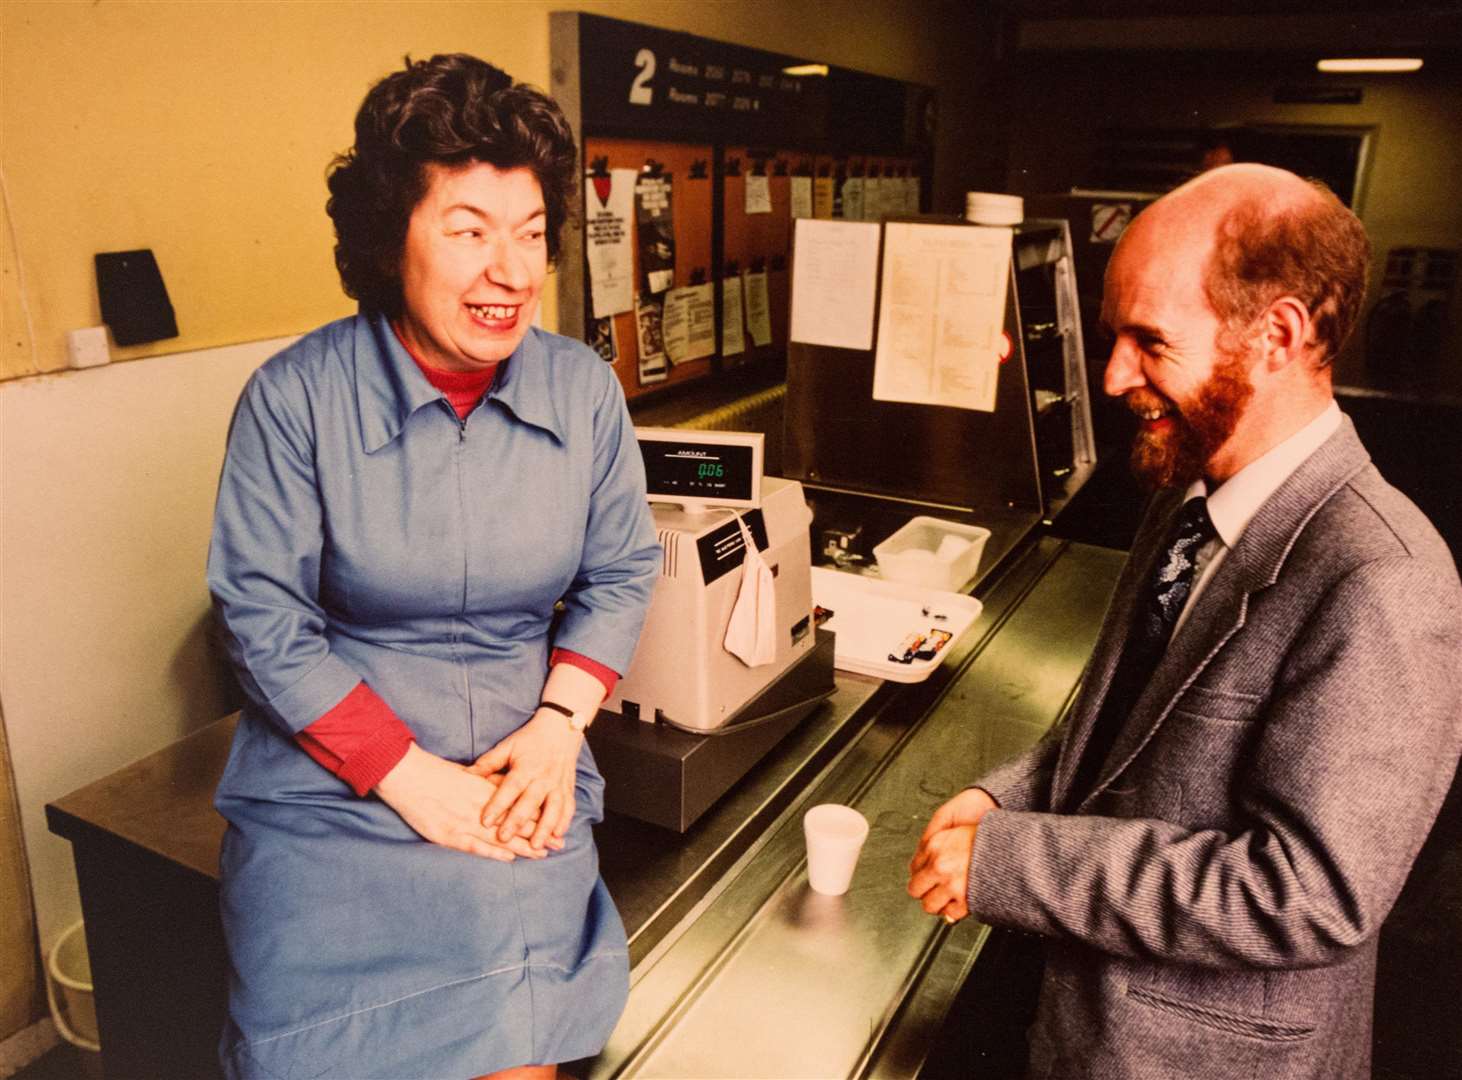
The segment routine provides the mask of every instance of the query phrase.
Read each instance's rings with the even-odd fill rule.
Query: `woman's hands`
[[[484,826],[484,810],[498,792],[500,778],[475,774],[472,770],[427,752],[413,742],[405,755],[374,788],[377,795],[423,838],[436,844],[499,861],[511,861],[518,856],[541,858],[545,853],[542,845],[534,846],[523,837]]]
[[[490,827],[496,826],[499,843],[514,837],[526,837],[533,850],[562,849],[564,836],[574,816],[576,765],[584,736],[563,713],[540,707],[526,723],[479,758],[470,768],[482,777],[501,773],[499,786],[481,819]],[[605,687],[598,678],[572,663],[560,662],[551,668],[540,699],[567,708],[574,716],[592,720],[606,695]]]
[[[969,915],[966,897],[974,839],[980,821],[989,810],[999,808],[994,799],[982,789],[970,788],[960,793],[937,809],[923,833],[910,867],[911,876],[907,890],[929,914],[942,914],[951,923]]]
[[[583,736],[571,727],[566,717],[552,710],[538,709],[529,721],[497,744],[468,768],[474,774],[497,781],[496,790],[480,817],[500,844],[524,839],[534,851],[542,852],[548,847],[561,848],[575,809],[576,764]]]

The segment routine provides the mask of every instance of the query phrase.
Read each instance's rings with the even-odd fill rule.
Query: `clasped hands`
[[[943,915],[946,920],[952,923],[969,915],[967,900],[968,878],[974,841],[978,825],[986,813],[998,805],[988,793],[978,788],[970,788],[960,793],[937,809],[923,832],[910,866],[909,895],[919,900],[926,913]]]
[[[423,839],[451,848],[503,862],[522,857],[537,859],[564,847],[564,836],[575,811],[575,768],[583,735],[571,729],[561,714],[540,709],[523,725],[469,765],[460,765],[412,745],[405,756],[374,789]]]

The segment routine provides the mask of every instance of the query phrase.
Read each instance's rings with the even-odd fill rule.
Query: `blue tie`
[[[1166,649],[1176,623],[1190,595],[1194,580],[1199,550],[1217,534],[1208,513],[1205,498],[1200,495],[1184,503],[1168,535],[1167,542],[1137,604],[1127,638],[1088,743],[1078,765],[1074,794],[1079,800],[1093,788],[1121,730]]]

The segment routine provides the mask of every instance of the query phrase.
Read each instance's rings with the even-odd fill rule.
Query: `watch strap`
[[[573,710],[557,702],[544,700],[539,702],[539,708],[546,709],[559,713],[567,718],[573,731],[583,732],[588,725],[588,719],[577,716]]]

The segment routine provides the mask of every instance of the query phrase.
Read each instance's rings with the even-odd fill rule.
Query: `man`
[[[1000,767],[936,811],[920,842],[908,890],[931,912],[1039,933],[1048,939],[1040,1003],[1031,1034],[1031,1077],[1368,1078],[1377,933],[1442,802],[1462,748],[1462,587],[1448,550],[1419,511],[1382,480],[1332,396],[1330,365],[1354,322],[1364,288],[1368,247],[1360,222],[1328,192],[1279,169],[1240,163],[1207,172],[1150,206],[1123,235],[1107,271],[1103,318],[1115,340],[1104,389],[1123,398],[1140,420],[1132,466],[1156,491],[1112,601],[1079,697],[1067,719],[1032,751]]]

